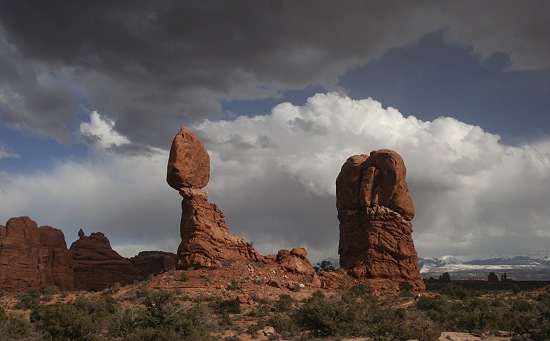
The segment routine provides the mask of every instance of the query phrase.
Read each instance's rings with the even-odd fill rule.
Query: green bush
[[[32,311],[30,318],[31,322],[35,325],[35,328],[45,336],[55,340],[91,340],[94,334],[98,333],[101,327],[100,321],[94,319],[86,312],[78,308],[72,304],[66,304],[56,303],[49,305],[41,305]]]
[[[296,335],[296,329],[307,331],[313,336],[330,337],[365,337],[382,340],[405,339],[418,339],[432,341],[438,340],[440,333],[440,328],[422,312],[416,311],[411,313],[402,308],[396,309],[382,307],[372,293],[371,288],[367,285],[362,284],[353,287],[340,298],[326,298],[322,293],[318,292],[313,295],[288,318],[279,317],[271,319],[267,322],[286,337]],[[419,304],[428,306],[434,302],[424,301]]]
[[[178,324],[178,320],[184,308],[177,300],[175,293],[171,291],[161,290],[159,291],[155,291],[149,292],[145,298],[144,305],[145,305],[148,318],[149,326],[154,327],[170,328],[173,324]]]
[[[235,299],[229,299],[231,300],[226,300],[219,302],[217,306],[219,311],[223,313],[224,312],[231,314],[236,314],[241,313],[241,311],[240,302]]]
[[[413,285],[411,283],[407,282],[402,282],[399,284],[399,288],[400,292],[409,293],[414,289]]]
[[[291,338],[296,337],[299,333],[300,329],[298,325],[295,320],[291,317],[287,315],[277,315],[266,321],[266,324],[273,327],[276,331],[278,333],[284,338]]]
[[[10,340],[21,339],[27,337],[31,334],[31,327],[30,323],[26,320],[18,317],[13,316],[9,316],[5,313],[4,309],[0,307],[0,340]]]
[[[28,292],[23,294],[23,296],[20,300],[16,305],[15,307],[16,309],[27,310],[33,309],[39,305],[40,303],[40,295],[39,291],[35,290],[32,290]]]
[[[279,296],[279,300],[276,305],[277,310],[280,312],[287,312],[291,310],[293,306],[294,302],[294,300],[291,296],[286,294],[283,294]]]

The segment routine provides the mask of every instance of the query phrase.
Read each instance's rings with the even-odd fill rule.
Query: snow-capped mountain
[[[454,264],[463,264],[463,262],[457,258],[451,255],[444,255],[446,256],[439,257],[438,260],[447,265]]]
[[[462,264],[462,261],[461,261],[457,258],[451,255],[448,255],[437,258],[420,258],[418,259],[419,265],[420,270],[421,268],[421,273],[423,268],[442,267],[446,265],[455,264]]]
[[[479,265],[537,265],[541,263],[541,260],[536,260],[526,256],[518,256],[511,258],[501,258],[503,257],[487,259],[479,260],[475,260],[464,262],[464,264]]]
[[[419,266],[421,274],[424,278],[428,278],[432,277],[436,279],[445,272],[449,273],[452,279],[487,279],[489,272],[494,272],[498,275],[506,274],[506,278],[518,280],[550,280],[550,256],[546,256],[539,258],[534,258],[527,256],[519,256],[509,257],[498,254],[494,254],[489,259],[479,259],[463,262],[459,259],[453,256],[449,255],[436,258],[418,258]]]

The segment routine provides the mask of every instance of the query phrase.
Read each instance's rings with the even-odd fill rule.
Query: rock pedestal
[[[344,164],[336,181],[338,218],[340,222],[340,240],[339,244],[340,266],[348,271],[352,276],[360,278],[385,279],[401,282],[406,280],[418,289],[425,289],[418,267],[417,255],[412,238],[412,226],[411,221],[415,213],[406,181],[406,168],[400,155],[390,150],[379,150],[367,155],[356,155],[349,158]]]
[[[73,263],[72,258],[66,246],[64,236],[61,230],[46,226],[38,227],[36,223],[28,217],[10,218],[5,227],[0,225],[0,289],[19,291],[38,289],[44,286],[56,286],[62,290],[73,290]]]
[[[183,269],[205,267],[212,268],[235,259],[248,259],[254,261],[263,259],[246,240],[230,232],[225,222],[223,212],[214,204],[208,202],[207,191],[200,189],[183,188],[179,192],[182,197],[182,215],[180,227],[181,242],[178,249],[178,267]]]

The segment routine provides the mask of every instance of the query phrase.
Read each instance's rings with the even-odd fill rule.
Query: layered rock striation
[[[179,192],[182,197],[182,216],[180,226],[181,243],[178,248],[178,268],[184,269],[206,267],[213,268],[236,259],[248,259],[254,261],[261,261],[263,257],[255,251],[251,243],[240,237],[230,232],[226,224],[223,212],[214,204],[208,202],[207,192],[201,189],[187,188],[182,188]]]
[[[420,275],[417,260],[417,255],[412,238],[413,228],[411,222],[415,212],[406,181],[406,168],[400,155],[392,150],[377,150],[368,155],[356,155],[351,157],[344,163],[336,181],[336,187],[338,218],[340,222],[340,240],[339,244],[340,266],[348,271],[355,278],[386,279],[399,282],[406,281],[421,289],[425,287]]]
[[[5,227],[0,225],[0,289],[15,291],[38,289],[45,286],[56,286],[63,290],[73,290],[73,261],[71,255],[67,249],[63,232],[50,226],[43,226],[39,228],[36,222],[25,216],[9,219]]]

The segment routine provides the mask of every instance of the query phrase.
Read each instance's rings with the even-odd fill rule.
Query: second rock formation
[[[417,255],[412,238],[412,226],[411,222],[415,212],[406,181],[406,168],[400,155],[392,150],[379,150],[367,155],[356,155],[349,158],[344,164],[336,181],[336,187],[338,218],[340,222],[340,235],[339,250],[341,267],[348,270],[351,275],[358,278],[385,279],[393,281],[408,282],[418,289],[425,288],[418,268]]]

